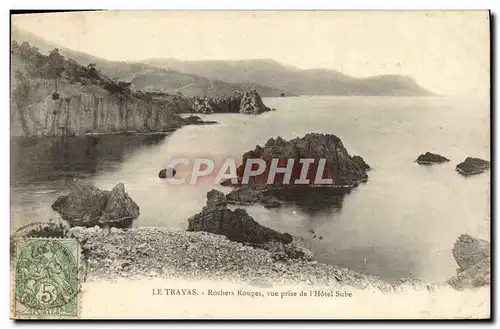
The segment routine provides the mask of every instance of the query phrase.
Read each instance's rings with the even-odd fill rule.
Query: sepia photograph
[[[490,12],[486,10],[412,11],[325,11],[106,10],[53,12],[10,12],[10,319],[405,319],[491,319],[491,137]]]

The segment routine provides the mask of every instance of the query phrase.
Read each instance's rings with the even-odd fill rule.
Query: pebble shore
[[[68,237],[77,239],[81,244],[87,281],[111,280],[123,278],[166,278],[190,280],[223,280],[229,282],[243,282],[264,287],[276,284],[309,284],[313,286],[326,286],[334,288],[349,287],[360,289],[374,289],[389,292],[405,289],[433,290],[437,285],[411,279],[404,279],[390,283],[373,276],[360,274],[350,270],[316,262],[309,254],[297,259],[283,259],[279,246],[265,249],[257,248],[228,240],[225,236],[202,232],[192,232],[163,228],[101,229],[97,227],[92,228],[74,227],[68,231]]]

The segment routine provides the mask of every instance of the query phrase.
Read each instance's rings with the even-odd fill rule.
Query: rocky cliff
[[[192,100],[178,95],[152,95],[151,93],[130,89],[130,83],[111,79],[104,75],[91,65],[86,67],[63,57],[55,50],[48,56],[42,55],[37,49],[26,44],[20,45],[13,42],[11,54],[11,96],[10,119],[12,136],[62,136],[83,135],[87,133],[110,133],[123,131],[150,132],[168,131],[193,122],[187,121],[175,113],[187,111],[192,105]]]
[[[13,109],[11,134],[15,136],[44,136],[83,135],[87,133],[108,133],[124,131],[151,132],[166,131],[178,128],[185,124],[183,119],[175,115],[171,112],[153,104],[137,99],[83,92],[79,94],[69,95],[62,94],[61,98],[54,100],[50,94],[44,97],[42,101],[23,107],[13,99]]]

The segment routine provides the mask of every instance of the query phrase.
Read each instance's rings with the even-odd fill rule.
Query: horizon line
[[[272,61],[277,63],[286,69],[295,69],[299,71],[307,71],[322,70],[334,72],[341,74],[345,76],[357,79],[386,76],[397,76],[410,78],[422,88],[430,92],[434,93],[434,92],[420,85],[414,77],[410,74],[392,73],[382,73],[374,75],[358,76],[349,74],[337,69],[322,67],[314,67],[306,68],[298,66],[295,64],[287,64],[279,61],[273,58],[260,57],[240,59],[184,59],[176,57],[150,57],[139,59],[131,59],[127,60],[106,58],[101,56],[95,55],[85,51],[76,50],[65,46],[53,41],[40,36],[30,31],[26,30],[11,22],[10,27],[10,41],[15,40],[12,35],[13,28],[20,30],[20,32],[25,33],[42,40],[55,48],[77,52],[94,57],[101,60],[118,63],[137,63],[149,65],[161,69],[165,69],[149,63],[146,61],[157,60],[175,60],[187,62],[193,62],[214,61],[223,62],[264,61]],[[185,72],[177,71],[183,73]]]

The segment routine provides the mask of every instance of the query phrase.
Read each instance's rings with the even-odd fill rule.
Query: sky
[[[488,95],[490,85],[489,14],[485,11],[399,11],[234,11],[110,11],[98,12],[18,15],[12,17],[12,23],[17,27],[65,47],[110,60],[138,61],[150,58],[176,58],[186,60],[229,60],[267,58],[304,69],[317,68],[334,69],[356,77],[362,77],[383,74],[402,74],[412,76],[420,85],[437,93],[449,95]]]

